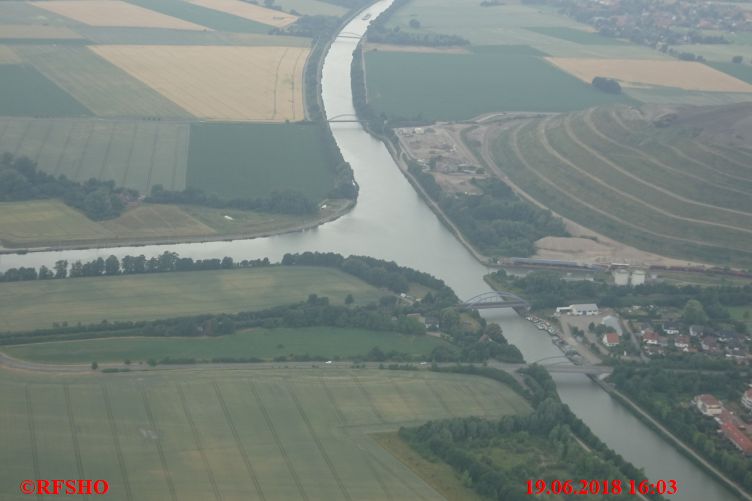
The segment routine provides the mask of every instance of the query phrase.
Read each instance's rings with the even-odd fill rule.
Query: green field
[[[287,12],[294,10],[303,15],[321,15],[341,17],[347,12],[347,8],[320,0],[275,0],[274,5],[282,7],[283,10]]]
[[[331,369],[264,370],[257,369],[160,371],[131,374],[82,376],[1,374],[0,393],[3,409],[0,413],[0,463],[0,498],[10,501],[29,498],[19,493],[19,478],[80,478],[107,479],[110,484],[109,500],[302,499],[338,500],[441,499],[438,493],[369,437],[368,433],[394,431],[400,426],[453,416],[480,415],[495,418],[508,414],[529,412],[528,404],[509,388],[494,381],[468,376],[419,372]]]
[[[84,105],[94,114],[101,117],[132,117],[191,118],[190,114],[161,95],[156,91],[105,60],[84,46],[35,45],[16,47],[15,51],[21,58]]]
[[[51,327],[53,322],[84,323],[98,323],[102,321],[135,320],[188,316],[200,313],[226,313],[257,310],[306,300],[313,293],[330,298],[332,303],[342,304],[347,294],[352,294],[357,304],[365,304],[377,300],[387,293],[369,285],[353,276],[333,268],[275,266],[264,268],[232,270],[165,273],[161,274],[82,278],[62,280],[0,283],[0,330],[27,330]]]
[[[526,29],[540,34],[579,44],[588,45],[613,45],[628,46],[627,42],[615,38],[607,37],[588,31],[581,29],[577,29],[565,26],[543,26],[541,27],[527,27]]]
[[[102,180],[114,180],[117,185],[136,189],[147,195],[154,184],[161,184],[168,189],[182,190],[185,186],[188,157],[189,124],[175,122],[71,119],[0,118],[0,152],[10,152],[18,156],[25,155],[37,162],[39,169],[55,175],[64,175],[71,179],[83,182],[93,177]]]
[[[131,3],[174,17],[195,23],[217,31],[249,33],[267,33],[271,30],[270,26],[247,19],[197,5],[181,0],[127,0]]]
[[[393,351],[418,356],[428,356],[435,347],[441,346],[452,349],[451,344],[436,337],[426,335],[414,336],[390,332],[381,332],[350,328],[321,327],[297,328],[253,329],[219,337],[191,338],[146,338],[106,339],[43,343],[20,346],[6,346],[2,350],[13,357],[43,362],[68,363],[87,363],[91,361],[110,362],[159,360],[163,358],[209,360],[216,358],[256,358],[271,360],[278,356],[305,355],[328,358],[341,357],[345,359],[365,355],[375,346],[386,352]]]
[[[69,116],[83,116],[91,114],[84,106],[34,69],[28,66],[16,64],[1,64],[0,69],[0,116],[42,116],[46,117]]]
[[[480,1],[470,0],[413,0],[397,11],[387,23],[387,27],[418,33],[433,33],[458,35],[470,41],[474,45],[529,45],[552,56],[573,57],[666,58],[655,50],[631,44],[616,42],[612,39],[584,35],[590,28],[556,12],[556,8],[540,4],[530,5],[508,2],[494,7],[482,7]],[[411,19],[417,19],[422,25],[417,31],[408,25]]]
[[[744,64],[737,64],[729,62],[724,62],[710,63],[709,65],[718,70],[728,74],[738,79],[752,84],[752,67],[749,60]]]
[[[498,51],[489,48],[470,54],[441,54],[370,51],[365,52],[368,103],[379,113],[383,112],[394,117],[413,118],[420,117],[427,120],[456,120],[467,119],[483,113],[502,111],[571,111],[608,103],[629,102],[629,98],[605,94],[556,68],[540,57],[524,55],[509,54],[509,50],[500,47]]]
[[[690,127],[661,130],[629,113],[627,108],[590,110],[584,113],[522,122],[509,127],[494,141],[492,148],[495,161],[518,187],[563,216],[625,243],[661,254],[710,262],[745,264],[752,262],[752,179],[745,168],[722,157],[717,150],[692,137]]]
[[[334,159],[329,154],[323,141],[321,129],[315,125],[293,124],[216,124],[202,123],[192,125],[188,161],[187,186],[199,188],[206,192],[230,198],[250,198],[267,196],[273,191],[296,190],[315,200],[324,199],[333,187],[334,177]]]

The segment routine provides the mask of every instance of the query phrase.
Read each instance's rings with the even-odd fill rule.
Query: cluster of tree
[[[647,370],[633,366],[617,366],[610,378],[618,389],[627,395],[679,438],[690,445],[731,478],[747,489],[752,489],[752,458],[745,457],[722,436],[717,433],[717,425],[714,420],[703,416],[687,403],[695,395],[709,393],[724,401],[737,401],[745,389],[750,375],[736,368],[721,373],[699,372],[683,372],[679,377],[675,372],[653,365]]]
[[[300,17],[292,24],[283,28],[276,28],[272,30],[272,34],[279,34],[313,38],[315,42],[320,39],[329,39],[336,31],[340,24],[340,19],[334,16],[316,15],[305,15]]]
[[[609,78],[597,76],[592,79],[592,86],[601,91],[611,94],[621,94],[622,90],[620,84],[616,80]]]
[[[145,202],[167,204],[185,204],[198,205],[216,208],[226,208],[288,214],[310,214],[318,212],[318,205],[300,192],[289,190],[285,190],[280,192],[274,191],[266,197],[252,198],[224,199],[213,193],[209,195],[200,189],[190,188],[180,191],[165,190],[161,183],[152,187],[150,196],[146,198]]]
[[[481,495],[491,499],[506,500],[522,500],[530,498],[521,479],[554,477],[566,468],[571,478],[623,479],[626,486],[626,479],[644,480],[644,474],[606,446],[559,399],[553,382],[545,369],[533,365],[526,376],[534,385],[534,396],[530,397],[530,391],[524,394],[533,399],[534,412],[523,416],[512,415],[493,421],[476,417],[460,418],[429,422],[416,428],[400,428],[399,436],[427,458],[445,462],[461,475],[465,483]],[[535,438],[546,442],[547,461],[530,465],[507,466],[494,461],[489,449],[508,447],[512,442],[516,450],[535,447]],[[621,495],[608,495],[616,499],[631,499],[625,488]],[[578,439],[592,450],[588,451],[578,443]]]
[[[402,31],[399,26],[390,29],[385,26],[396,11],[408,3],[410,0],[395,0],[369,27],[367,34],[368,41],[378,43],[440,47],[469,45],[470,42],[462,37],[455,35],[451,35],[431,33],[419,33]],[[416,20],[410,21],[410,27],[414,29],[420,29],[420,23]]]
[[[428,194],[441,208],[481,253],[491,256],[511,256],[526,257],[535,253],[534,242],[546,236],[568,236],[567,232],[562,221],[547,210],[539,208],[519,198],[508,186],[498,179],[475,180],[474,184],[483,191],[483,195],[448,194],[443,191],[430,172],[426,172],[417,164],[411,161],[409,171]]]
[[[114,181],[100,181],[92,178],[84,183],[75,182],[63,176],[55,177],[38,169],[36,163],[24,156],[16,157],[9,153],[4,153],[0,158],[0,201],[14,201],[56,198],[63,200],[65,204],[80,210],[92,220],[103,220],[118,217],[126,208],[128,203],[137,199],[139,195],[137,191],[115,187]]]
[[[236,262],[230,257],[195,260],[189,257],[183,258],[174,252],[166,251],[161,255],[147,259],[144,255],[134,256],[127,255],[120,259],[112,254],[107,259],[100,257],[87,262],[76,261],[70,264],[67,260],[58,260],[52,270],[43,265],[38,269],[26,267],[8,269],[5,273],[0,273],[0,282],[6,282],[104,276],[111,276],[123,274],[134,274],[213,270],[267,266],[271,265],[268,258],[249,260],[244,260]]]
[[[742,333],[746,329],[743,322],[734,321],[726,307],[752,304],[752,285],[736,286],[719,286],[713,287],[693,285],[676,285],[666,282],[651,282],[636,286],[617,286],[598,281],[572,280],[563,280],[559,273],[548,271],[536,271],[523,276],[510,276],[503,270],[499,270],[490,276],[504,287],[517,291],[529,300],[534,308],[548,308],[576,302],[593,302],[606,307],[625,307],[635,305],[652,305],[677,308],[682,308],[685,321],[696,324],[725,322],[732,324]]]

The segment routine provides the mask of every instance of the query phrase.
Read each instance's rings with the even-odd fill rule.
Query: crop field
[[[12,64],[21,62],[19,58],[12,48],[5,46],[0,45],[0,65]]]
[[[498,111],[572,111],[606,103],[628,102],[630,98],[605,94],[554,67],[541,57],[536,56],[509,54],[504,48],[480,51],[470,54],[440,54],[369,51],[365,53],[368,100],[373,108],[390,116],[408,118],[420,117],[430,120],[456,120],[470,118],[483,113]]]
[[[303,100],[302,71],[309,49],[297,47],[178,46],[99,45],[92,48],[95,52],[197,117],[214,120],[257,121],[269,121],[302,120],[305,115]]]
[[[339,17],[343,15],[347,12],[346,8],[321,0],[276,0],[274,5],[279,5],[286,11],[294,10],[304,15],[322,15]]]
[[[9,501],[28,498],[18,493],[19,478],[101,478],[110,480],[110,499],[120,500],[319,499],[336,500],[441,499],[435,491],[369,437],[371,431],[395,431],[399,426],[455,416],[476,415],[497,418],[507,414],[528,414],[529,406],[508,387],[493,381],[469,376],[419,372],[412,373],[388,371],[239,369],[228,371],[213,370],[161,371],[109,376],[32,376],[7,373],[0,383],[0,398],[4,404],[0,419],[1,459],[6,466],[0,473],[0,497]]]
[[[51,327],[53,322],[84,323],[98,323],[105,318],[109,321],[166,318],[203,313],[227,313],[255,310],[307,300],[310,293],[329,297],[332,303],[342,304],[349,293],[361,303],[376,301],[386,293],[350,275],[333,268],[313,267],[279,267],[233,270],[186,272],[110,277],[79,278],[64,280],[0,283],[0,330],[26,330]]]
[[[189,124],[176,122],[67,119],[0,118],[0,152],[8,151],[16,155],[25,155],[37,162],[40,169],[55,175],[63,174],[71,179],[83,182],[91,177],[103,180],[115,180],[117,185],[137,189],[146,195],[154,184],[162,184],[165,188],[181,190],[185,187],[189,132]]]
[[[188,0],[192,4],[226,13],[235,16],[247,19],[274,27],[285,27],[295,22],[299,17],[290,14],[248,3],[238,0]]]
[[[748,93],[711,92],[695,91],[690,91],[682,89],[669,87],[623,87],[622,92],[640,102],[652,104],[668,104],[705,105],[720,105],[744,102],[749,102],[752,98],[752,94]]]
[[[474,0],[413,0],[397,11],[387,24],[389,28],[397,27],[406,32],[451,34],[460,36],[468,40],[474,45],[529,45],[552,56],[579,57],[662,58],[659,52],[633,44],[623,43],[589,33],[593,29],[556,12],[556,8],[539,4],[531,5],[510,2],[492,7],[484,7]],[[408,25],[411,19],[417,19],[422,25],[417,31]]]
[[[85,107],[33,68],[18,64],[0,64],[0,116],[45,116],[49,117],[62,116],[83,116],[91,114]]]
[[[709,63],[712,67],[747,83],[752,85],[752,66],[748,64],[738,64],[727,62]]]
[[[624,108],[590,110],[570,115],[525,121],[510,126],[495,139],[491,147],[494,160],[516,186],[563,216],[610,237],[642,249],[665,255],[711,262],[729,262],[748,265],[752,259],[752,177],[747,168],[722,156],[717,149],[690,137],[690,126],[681,131],[662,131]]]
[[[142,82],[97,55],[85,46],[36,45],[19,47],[15,50],[25,61],[72,96],[96,115],[102,117],[135,117],[186,118],[192,117],[189,113]]]
[[[129,0],[130,3],[176,18],[201,25],[210,29],[219,31],[243,33],[268,33],[272,27],[267,25],[220,11],[203,7],[184,0]]]
[[[350,328],[318,327],[295,328],[255,329],[217,337],[186,338],[159,338],[151,337],[120,339],[105,339],[42,343],[2,347],[3,352],[16,358],[33,361],[59,363],[120,362],[127,360],[146,363],[149,359],[160,360],[164,358],[207,360],[215,358],[248,358],[253,357],[270,361],[276,357],[288,355],[309,355],[331,359],[337,357],[347,358],[366,355],[372,348],[378,347],[386,353],[392,350],[417,356],[429,356],[432,349],[441,346],[452,350],[453,345],[436,337],[425,335],[418,336]]]
[[[67,27],[46,25],[0,24],[0,40],[76,40],[84,38],[80,34]]]
[[[550,58],[546,58],[559,68],[575,76],[588,84],[597,76],[612,78],[620,81],[624,85],[650,85],[671,87],[689,90],[724,92],[752,92],[752,85],[698,62],[678,61],[619,59]]]
[[[322,131],[316,125],[290,124],[194,124],[191,128],[191,136],[187,176],[187,186],[200,188],[209,193],[213,192],[228,198],[265,197],[273,191],[294,190],[299,191],[313,200],[321,200],[332,189],[334,177],[333,159],[329,154],[321,138]]]
[[[206,27],[180,19],[172,17],[119,0],[98,0],[94,2],[87,0],[58,0],[56,1],[34,1],[29,3],[35,6],[84,24],[95,26],[118,27],[139,27],[188,30],[206,30]]]

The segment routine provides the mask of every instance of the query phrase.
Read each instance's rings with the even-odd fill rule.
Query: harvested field
[[[267,25],[247,19],[216,10],[203,7],[184,0],[129,0],[129,2],[160,13],[204,26],[213,30],[238,33],[268,33],[271,28]]]
[[[189,113],[145,84],[83,46],[45,45],[21,46],[16,49],[23,59],[89,109],[94,114],[101,117],[127,117],[142,118],[146,117],[173,118],[191,118]]]
[[[21,40],[25,39],[60,40],[75,40],[84,38],[80,34],[67,27],[62,26],[40,25],[27,25],[21,24],[17,25],[3,24],[0,27],[0,39],[6,39]]]
[[[118,186],[133,187],[146,195],[154,184],[161,184],[166,188],[179,190],[185,187],[189,134],[189,124],[168,122],[77,119],[56,119],[0,118],[0,150],[27,156],[38,163],[39,168],[54,175],[64,174],[71,179],[82,182],[92,177],[102,180],[114,180]]]
[[[196,368],[192,370],[143,372],[114,375],[31,375],[4,370],[0,384],[2,457],[7,467],[0,471],[0,498],[18,499],[18,480],[33,470],[41,478],[77,478],[84,475],[109,479],[114,499],[204,501],[212,499],[237,500],[261,499],[360,500],[441,499],[437,492],[408,467],[368,437],[368,432],[397,430],[400,426],[421,423],[428,420],[474,415],[497,419],[504,415],[530,413],[529,405],[506,385],[480,377],[420,372],[309,368],[295,370],[238,368],[231,371]]]
[[[559,68],[587,83],[591,83],[594,77],[599,76],[616,79],[626,86],[652,85],[690,90],[724,92],[752,92],[752,85],[716,70],[701,63],[685,61],[644,60],[626,59],[598,59],[547,57],[548,60]]]
[[[490,146],[496,164],[519,189],[568,219],[609,237],[644,250],[668,256],[706,262],[747,265],[752,259],[752,175],[712,145],[700,144],[691,126],[660,129],[625,108],[597,110],[555,118],[521,121],[506,128]]]
[[[20,63],[21,61],[15,52],[9,47],[0,45],[0,64],[9,64]]]
[[[190,30],[206,30],[206,27],[144,8],[119,0],[59,0],[57,1],[33,1],[29,4],[49,11],[85,24],[93,26],[122,27],[139,27]]]
[[[252,311],[305,301],[311,293],[329,297],[333,304],[343,304],[347,295],[351,294],[363,303],[376,302],[386,293],[339,269],[322,267],[274,266],[273,267],[131,275],[108,277],[75,278],[67,280],[0,283],[0,331],[21,331],[52,327],[52,322],[63,322],[88,324],[97,323],[104,319],[111,321],[141,320],[176,317],[204,313],[233,313],[241,311]]]
[[[299,17],[273,9],[270,9],[238,0],[188,0],[190,3],[254,21],[274,27],[285,27],[295,22]]]
[[[404,52],[415,53],[426,53],[449,54],[469,54],[471,50],[461,47],[433,47],[409,45],[381,44],[382,43],[368,43],[365,48],[366,51]]]
[[[302,120],[305,115],[303,99],[302,72],[309,49],[296,47],[173,46],[151,46],[111,45],[92,47],[95,52],[197,117],[213,120],[266,121]]]

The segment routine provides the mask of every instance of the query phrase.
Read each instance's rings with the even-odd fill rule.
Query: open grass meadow
[[[423,372],[333,369],[263,369],[203,370],[199,369],[91,376],[2,374],[0,381],[0,439],[1,443],[0,498],[11,501],[29,498],[19,492],[18,484],[25,478],[80,478],[107,479],[111,485],[108,499],[150,501],[176,500],[320,499],[335,500],[442,499],[436,491],[368,436],[372,432],[394,431],[400,426],[455,416],[477,415],[495,418],[508,414],[530,412],[527,403],[509,388],[497,382],[470,376]]]
[[[678,131],[657,129],[648,122],[638,119],[624,107],[610,109],[597,109],[565,116],[525,121],[510,125],[494,141],[491,148],[496,163],[517,187],[561,215],[610,237],[642,249],[665,255],[708,262],[748,266],[752,261],[752,178],[744,167],[723,157],[718,150]]]
[[[367,284],[359,279],[334,268],[273,266],[262,268],[232,270],[166,273],[161,274],[82,278],[60,280],[0,283],[0,331],[28,330],[51,327],[53,322],[84,323],[98,323],[104,320],[140,320],[186,316],[201,313],[227,313],[256,310],[303,301],[312,293],[328,297],[332,303],[342,304],[348,294],[352,294],[357,304],[364,304],[375,301],[387,293]]]
[[[746,82],[752,84],[752,67],[749,60],[744,64],[737,64],[730,62],[718,62],[708,63],[714,68],[728,74],[738,79]]]
[[[148,338],[106,339],[44,343],[3,347],[3,351],[12,357],[34,361],[59,363],[120,362],[126,360],[145,362],[150,359],[160,360],[165,358],[207,360],[218,358],[256,358],[272,361],[275,357],[293,355],[307,355],[331,359],[336,357],[349,358],[365,355],[376,346],[385,352],[394,351],[417,356],[430,354],[433,349],[439,346],[452,350],[453,345],[436,337],[426,335],[414,336],[390,332],[381,332],[350,328],[318,327],[297,328],[253,329],[218,337],[192,338]]]
[[[194,187],[229,198],[243,198],[264,197],[275,191],[293,190],[301,192],[313,200],[323,200],[334,185],[334,157],[330,155],[322,138],[323,131],[316,125],[308,124],[216,124],[202,123],[192,125],[187,174],[187,187]]]
[[[36,70],[28,66],[17,64],[0,64],[0,116],[40,116],[45,117],[68,116],[83,116],[90,115],[89,110],[71,96],[62,90]]]
[[[556,68],[540,56],[514,53],[505,47],[489,48],[468,54],[450,54],[367,51],[365,55],[368,102],[378,112],[394,117],[434,120],[458,120],[467,119],[483,113],[507,111],[571,111],[598,105],[631,101],[629,97],[605,94]]]

